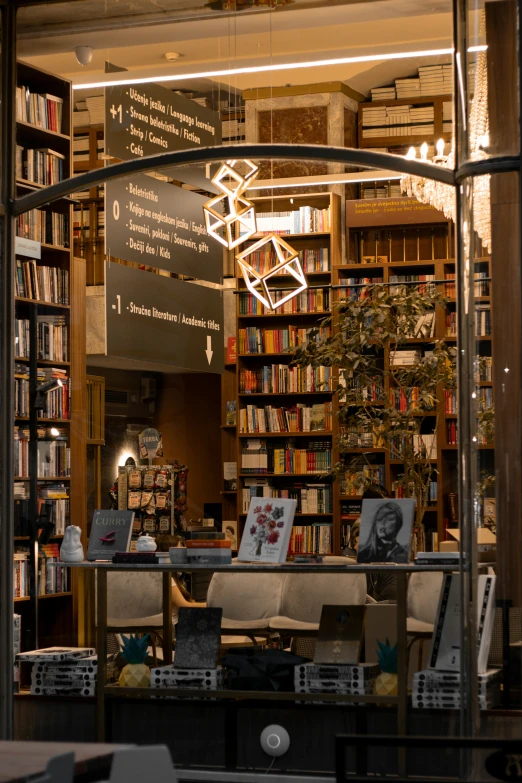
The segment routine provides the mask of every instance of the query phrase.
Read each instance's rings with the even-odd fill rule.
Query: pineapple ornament
[[[397,660],[397,653],[398,651],[397,644],[393,647],[391,646],[388,637],[385,644],[377,639],[378,648],[377,652],[378,660],[381,670],[381,674],[376,678],[375,685],[375,691],[376,695],[389,696],[396,696],[398,689]]]
[[[127,661],[127,665],[122,669],[119,679],[119,687],[149,687],[151,674],[149,668],[145,663],[149,642],[149,633],[140,638],[136,635],[130,635],[126,637],[122,633],[122,656]]]

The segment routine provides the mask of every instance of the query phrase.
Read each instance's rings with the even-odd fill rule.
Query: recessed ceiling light
[[[165,52],[164,54],[164,58],[168,61],[175,61],[179,59],[182,55],[178,52]]]

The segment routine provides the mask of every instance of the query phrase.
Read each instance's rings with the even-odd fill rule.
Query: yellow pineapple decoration
[[[381,674],[376,678],[375,685],[375,691],[376,695],[389,696],[396,696],[398,689],[397,660],[397,655],[398,651],[397,644],[392,648],[387,637],[385,645],[377,639],[378,648],[377,652],[378,660],[381,670]]]
[[[119,682],[119,687],[150,687],[150,668],[145,664],[149,642],[149,633],[140,639],[135,635],[130,635],[126,637],[122,633],[121,637],[123,646],[122,655],[127,662],[127,664],[120,673]]]

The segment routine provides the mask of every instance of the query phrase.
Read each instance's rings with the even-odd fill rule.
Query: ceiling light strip
[[[137,78],[115,79],[73,85],[73,90],[82,90],[118,86],[137,85],[158,82],[173,82],[201,78],[211,78],[260,73],[342,65],[355,63],[374,62],[423,57],[453,55],[454,48],[437,49],[394,53],[386,53],[312,61],[273,64],[260,66],[254,66],[180,74],[168,74]],[[478,52],[488,50],[486,45],[469,47],[468,52]]]

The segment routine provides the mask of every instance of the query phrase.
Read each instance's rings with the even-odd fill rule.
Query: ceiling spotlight
[[[88,46],[79,46],[74,49],[77,61],[80,65],[84,66],[88,65],[91,61],[93,56],[94,51],[92,47]]]
[[[178,52],[165,52],[164,54],[164,58],[168,61],[170,62],[178,60],[182,55]]]

